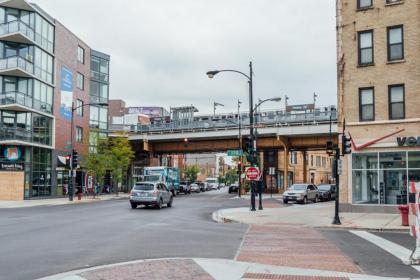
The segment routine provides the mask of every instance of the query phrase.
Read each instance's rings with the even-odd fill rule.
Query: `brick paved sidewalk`
[[[360,268],[356,265],[333,244],[324,237],[317,230],[307,227],[291,224],[267,224],[265,225],[253,225],[245,238],[238,256],[237,261],[292,267],[354,273],[361,273]]]
[[[241,278],[244,280],[348,280],[351,278],[345,277],[331,277],[325,276],[327,277],[319,276],[308,276],[286,275],[267,274],[261,273],[247,273]]]
[[[159,260],[119,266],[118,268],[112,267],[94,271],[88,271],[79,275],[88,280],[149,280],[153,279],[160,280],[183,280],[187,279],[198,280],[213,280],[214,278],[200,267],[197,263],[190,259],[174,259],[170,260]]]

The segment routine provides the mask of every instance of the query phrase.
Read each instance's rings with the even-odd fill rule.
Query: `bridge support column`
[[[285,191],[287,190],[289,181],[288,178],[289,168],[288,170],[289,164],[289,142],[287,137],[282,136],[278,136],[278,140],[283,148],[283,165],[284,163],[283,170],[283,190]]]
[[[309,182],[307,181],[308,177],[307,162],[307,152],[306,150],[302,152],[303,160],[303,182],[305,183]]]

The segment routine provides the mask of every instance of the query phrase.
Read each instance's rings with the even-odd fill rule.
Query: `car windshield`
[[[152,184],[136,184],[133,189],[136,190],[149,191],[154,190],[154,185]]]
[[[291,190],[298,191],[302,191],[307,189],[307,185],[293,185],[288,189]]]
[[[331,186],[329,185],[321,185],[317,187],[319,188],[317,189],[322,190],[326,190],[324,191],[330,190]]]

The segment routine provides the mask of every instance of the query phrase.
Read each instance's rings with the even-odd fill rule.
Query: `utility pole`
[[[252,62],[250,62],[249,65],[250,70],[249,81],[249,98],[250,128],[250,135],[252,143],[252,147],[250,151],[252,158],[254,158],[254,162],[256,159],[256,143],[254,133],[254,118],[253,87],[253,77]],[[254,181],[251,181],[251,211],[256,211],[255,204],[255,200],[256,186]]]
[[[239,99],[238,102],[238,128],[239,146],[239,150],[243,151],[242,140],[241,124],[240,107],[242,103]],[[243,156],[241,155],[239,158],[239,162],[237,166],[238,170],[238,174],[239,178],[238,183],[239,187],[238,192],[238,197],[241,197],[242,183],[242,160]]]

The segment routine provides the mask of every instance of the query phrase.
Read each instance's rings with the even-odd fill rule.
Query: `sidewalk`
[[[89,196],[84,195],[81,200],[78,200],[76,195],[73,200],[74,201],[69,201],[68,197],[62,198],[42,199],[34,200],[12,201],[0,201],[0,209],[15,208],[19,208],[41,206],[47,206],[68,205],[72,205],[88,203],[96,202],[101,201],[121,199],[127,199],[130,194],[123,193],[119,193],[118,196],[115,194],[102,194],[93,199],[93,197],[89,195]]]
[[[213,220],[223,223],[228,222],[235,222],[261,225],[273,223],[282,223],[299,224],[317,228],[336,228],[357,229],[372,230],[409,231],[409,227],[401,226],[401,216],[397,214],[358,213],[350,213],[340,212],[340,218],[342,225],[332,225],[334,213],[334,202],[321,203],[304,205],[292,205],[288,206],[279,204],[276,208],[271,207],[274,203],[270,203],[261,211],[250,212],[248,208],[241,208],[223,209],[213,213]],[[263,205],[269,200],[263,200]]]
[[[196,280],[228,280],[245,279],[249,280],[253,279],[266,280],[270,279],[291,280],[396,280],[408,280],[408,278],[387,278],[354,273],[325,271],[314,269],[307,269],[279,266],[268,265],[223,259],[180,258],[172,259],[141,260],[78,270],[60,274],[38,279],[39,280],[113,280],[183,280],[187,279]]]

